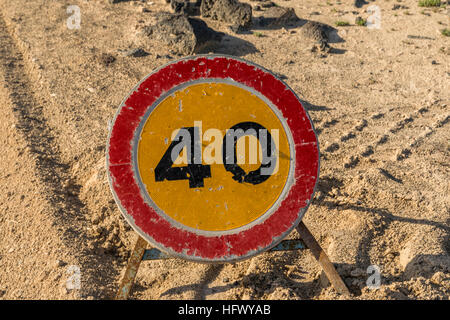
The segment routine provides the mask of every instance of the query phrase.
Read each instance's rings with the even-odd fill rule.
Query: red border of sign
[[[177,256],[190,260],[208,262],[234,261],[250,257],[274,246],[279,242],[299,223],[313,196],[319,173],[319,151],[317,138],[311,120],[295,94],[289,87],[267,70],[253,63],[226,56],[208,55],[200,55],[175,61],[157,70],[145,78],[123,102],[114,120],[110,133],[107,154],[107,167],[111,188],[117,203],[125,217],[141,235],[157,247]],[[172,88],[189,81],[207,78],[231,79],[252,88],[268,98],[281,112],[291,130],[295,146],[295,180],[280,206],[264,221],[238,233],[212,236],[201,235],[174,226],[155,211],[144,199],[143,194],[138,185],[133,168],[133,139],[143,116],[148,108],[163,94]]]

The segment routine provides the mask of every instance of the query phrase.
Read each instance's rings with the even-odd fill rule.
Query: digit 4
[[[195,188],[204,187],[204,178],[211,178],[211,172],[210,165],[205,165],[201,164],[201,150],[199,139],[194,139],[199,136],[194,132],[199,129],[196,127],[187,127],[181,129],[171,143],[158,164],[155,169],[155,180],[157,182],[166,180],[170,181],[179,180],[189,180],[189,188]],[[188,162],[187,166],[179,167],[173,167],[174,162],[186,145]]]

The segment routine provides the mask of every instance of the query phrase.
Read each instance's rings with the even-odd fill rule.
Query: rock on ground
[[[252,23],[252,7],[248,4],[239,2],[235,0],[203,0],[200,9],[201,15],[204,17],[208,17],[212,19],[245,27],[246,28],[250,27]]]
[[[148,26],[144,28],[144,34],[161,41],[170,47],[176,53],[187,55],[198,53],[208,50],[213,50],[220,42],[223,36],[223,33],[219,33],[208,27],[204,21],[193,18],[189,18],[181,14],[170,14],[164,13],[160,15],[156,24],[152,26]]]
[[[170,0],[170,6],[174,13],[180,13],[185,15],[194,16],[198,15],[200,14],[200,10],[201,0],[194,1],[184,0]]]
[[[259,25],[263,27],[273,28],[276,27],[280,27],[294,24],[300,20],[297,16],[293,8],[274,6],[265,10],[264,14],[259,20]]]
[[[328,42],[329,40],[329,33],[331,32],[332,28],[322,23],[314,21],[309,21],[301,27],[301,31],[303,35],[307,38],[320,42]]]

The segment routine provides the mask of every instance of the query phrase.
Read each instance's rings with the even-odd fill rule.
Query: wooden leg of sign
[[[325,252],[317,241],[302,221],[297,227],[297,230],[301,238],[304,242],[306,246],[310,249],[313,255],[321,266],[325,274],[337,292],[344,295],[350,295],[350,293],[344,282],[329,259]]]
[[[303,242],[302,244],[300,240],[285,240],[278,246],[274,249],[283,251],[292,249],[292,246],[296,249],[304,248],[303,243],[312,253],[323,269],[325,274],[338,293],[345,295],[350,295],[349,291],[342,279],[329,259],[325,252],[302,221],[296,228]],[[119,290],[116,297],[116,300],[126,300],[129,295],[139,267],[142,260],[154,260],[165,259],[170,257],[156,249],[146,250],[147,242],[141,237],[139,235],[137,241],[128,262],[127,268],[121,282]],[[293,246],[289,241],[293,242],[298,246]],[[147,250],[146,257],[144,255]]]
[[[117,292],[116,300],[127,300],[136,276],[145,251],[147,246],[146,240],[139,235],[135,245],[128,262],[127,268],[121,282],[118,293]]]

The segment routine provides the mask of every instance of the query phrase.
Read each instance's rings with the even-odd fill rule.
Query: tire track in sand
[[[86,210],[78,195],[80,187],[71,180],[68,164],[63,163],[58,145],[46,118],[43,113],[43,105],[46,101],[40,101],[33,92],[36,88],[26,72],[32,66],[27,66],[19,47],[2,14],[0,12],[0,66],[5,82],[4,87],[9,91],[9,99],[12,103],[12,111],[16,120],[16,128],[24,138],[29,152],[34,159],[35,171],[44,187],[42,191],[54,211],[55,224],[64,232],[60,236],[80,264],[81,278],[81,298],[91,296],[95,298],[107,297],[113,295],[113,287],[117,272],[113,266],[113,257],[95,255],[95,249],[92,245],[92,238],[88,235],[87,230],[89,223],[86,218]],[[99,292],[98,287],[102,287],[105,292]]]

